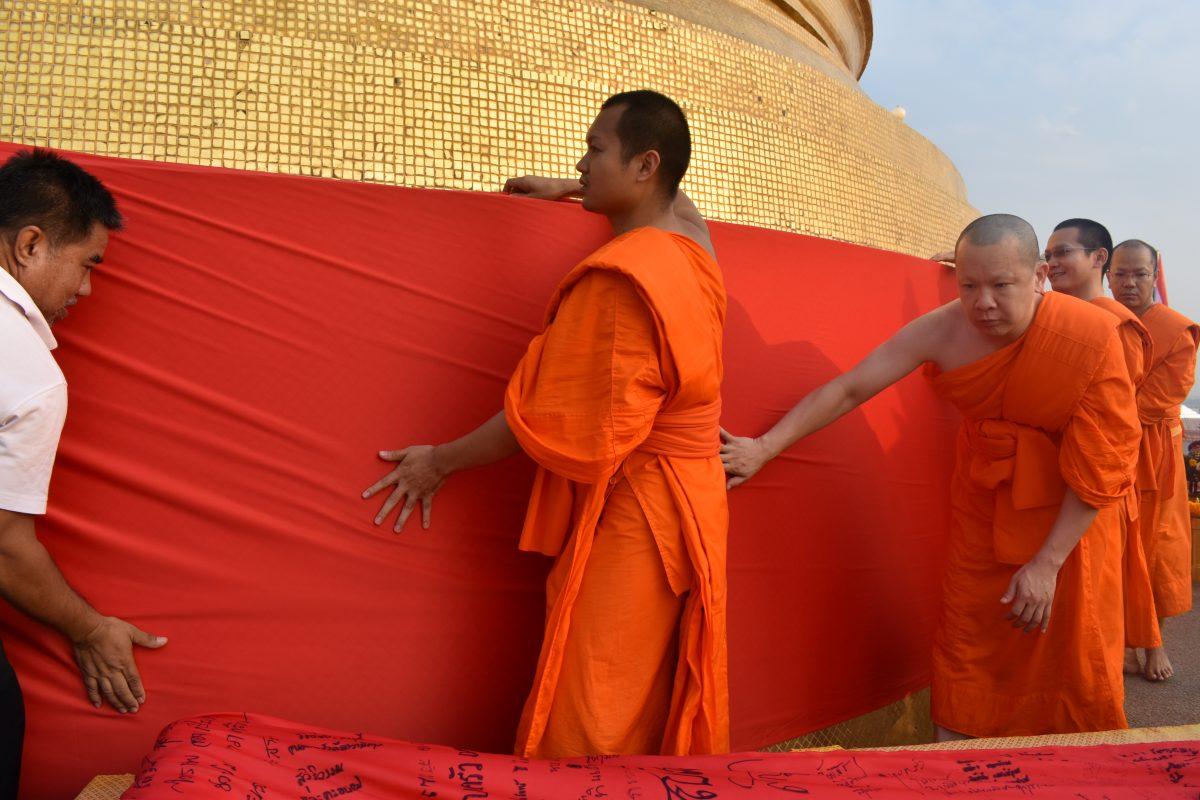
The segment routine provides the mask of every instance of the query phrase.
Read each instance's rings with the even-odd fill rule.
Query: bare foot
[[[1138,674],[1142,672],[1142,668],[1135,648],[1126,648],[1123,668],[1125,674]]]
[[[1146,661],[1144,675],[1147,680],[1154,682],[1165,681],[1174,675],[1173,668],[1167,656],[1163,647],[1146,649]]]

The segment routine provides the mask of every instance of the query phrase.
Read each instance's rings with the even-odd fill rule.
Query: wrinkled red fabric
[[[122,796],[126,800],[149,800],[249,798],[253,800],[329,800],[349,796],[366,800],[431,800],[435,798],[666,798],[676,800],[748,800],[806,795],[824,800],[896,800],[993,795],[1036,797],[1040,800],[1194,798],[1200,786],[1200,740],[1087,747],[1038,747],[961,751],[852,751],[730,754],[718,756],[613,756],[539,761],[440,746],[413,744],[365,734],[323,729],[255,715],[219,714],[183,719],[166,727],[142,760],[133,787]]]
[[[570,204],[80,156],[114,191],[128,220],[93,277],[93,291],[56,330],[71,406],[40,535],[72,584],[97,607],[171,640],[163,650],[137,652],[149,700],[136,716],[90,708],[65,639],[3,607],[0,634],[23,683],[29,718],[22,791],[26,798],[73,796],[93,774],[129,771],[162,725],[180,717],[231,707],[383,735],[498,752],[508,750],[536,665],[548,558],[516,550],[534,467],[524,456],[452,478],[434,502],[432,530],[411,526],[400,538],[370,523],[381,502],[358,496],[387,470],[377,450],[453,438],[500,410],[508,377],[541,324],[550,293],[570,268],[609,237],[606,222]],[[917,376],[912,376],[794,448],[730,495],[729,623],[732,747],[754,749],[866,712],[928,683],[957,415]],[[712,230],[728,293],[722,423],[735,433],[760,433],[810,390],[855,363],[904,322],[954,296],[951,274],[931,262],[839,242],[717,223]]]

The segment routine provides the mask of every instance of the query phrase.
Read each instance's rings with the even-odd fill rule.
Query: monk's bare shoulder
[[[690,239],[706,250],[711,257],[716,258],[707,223],[701,217],[689,218],[677,216],[673,219],[664,221],[655,226],[665,231],[681,235]]]
[[[969,324],[960,301],[956,299],[930,311],[916,318],[902,329],[900,335],[904,335],[907,340],[907,347],[919,360],[941,362],[948,346],[961,338],[964,325]]]
[[[664,227],[694,240],[699,244],[715,259],[716,255],[712,243],[708,223],[698,209],[686,194],[681,191],[677,195],[670,211],[670,220]]]
[[[697,224],[689,225],[690,231],[684,233],[702,246],[715,260],[716,255],[707,223],[702,220]]]

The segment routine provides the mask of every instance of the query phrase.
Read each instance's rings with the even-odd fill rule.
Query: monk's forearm
[[[679,217],[695,224],[704,225],[705,221],[702,215],[691,199],[680,189],[676,194],[673,204],[673,212]],[[582,193],[582,185],[579,179],[571,178],[558,179],[546,178],[548,188],[559,199],[564,199],[570,197],[580,197]]]
[[[1084,503],[1073,490],[1068,487],[1058,516],[1051,530],[1039,551],[1032,560],[1052,567],[1058,571],[1095,519],[1099,510]]]
[[[557,195],[558,199],[564,199],[570,197],[580,197],[582,192],[582,185],[579,179],[572,178],[556,179],[545,179],[551,181],[553,186],[554,191]]]
[[[454,441],[437,446],[434,450],[434,459],[439,469],[447,474],[461,470],[489,464],[501,460],[518,452],[520,448],[518,443],[507,423],[504,411],[500,411],[477,429]]]
[[[839,377],[810,393],[794,407],[773,427],[758,439],[770,458],[774,458],[797,441],[823,428],[855,408],[862,402],[849,391],[846,380]]]

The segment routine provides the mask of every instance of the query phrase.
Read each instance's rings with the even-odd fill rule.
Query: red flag
[[[1169,305],[1167,298],[1166,285],[1163,264],[1163,259],[1161,251],[1158,252],[1157,272],[1156,285],[1155,289],[1156,295],[1155,299],[1165,305]]]

